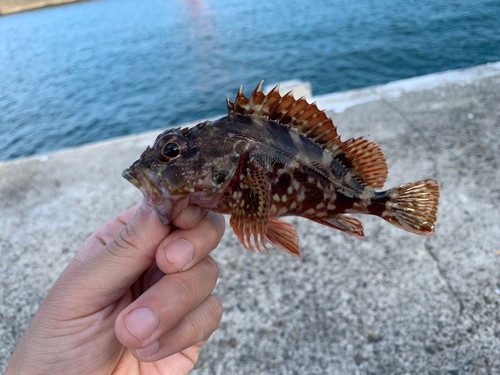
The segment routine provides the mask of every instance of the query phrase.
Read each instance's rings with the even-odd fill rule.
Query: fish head
[[[152,147],[148,146],[139,159],[128,168],[121,175],[140,190],[149,204],[154,208],[162,222],[167,225],[190,203],[205,206],[212,204],[220,197],[234,175],[240,155],[245,147],[240,140],[229,137],[216,126],[211,126],[212,122],[208,121],[191,128],[184,128],[170,129],[160,134]]]

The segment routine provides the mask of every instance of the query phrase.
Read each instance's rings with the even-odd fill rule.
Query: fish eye
[[[161,134],[157,139],[154,146],[155,150],[156,157],[159,162],[167,163],[177,159],[183,155],[189,148],[186,138],[179,134],[174,133],[170,130],[164,134]]]
[[[175,158],[181,154],[182,150],[181,146],[176,142],[169,142],[163,146],[163,148],[161,151],[162,155],[169,160]]]
[[[182,149],[178,142],[170,141],[163,146],[161,153],[162,155],[166,160],[170,160],[176,158],[181,155],[182,151]]]

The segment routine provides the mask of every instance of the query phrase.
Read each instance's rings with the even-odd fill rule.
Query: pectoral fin
[[[291,255],[300,257],[298,242],[298,237],[294,226],[288,223],[279,221],[278,219],[269,219],[269,205],[270,186],[258,164],[250,159],[248,152],[242,155],[238,171],[243,176],[235,192],[238,198],[232,216],[231,214],[230,224],[242,245],[248,250],[255,252],[255,248],[261,253],[261,246],[268,251],[265,241],[266,240],[274,247]]]
[[[242,165],[240,169],[243,175],[247,174],[240,182],[235,192],[239,198],[230,220],[230,224],[241,243],[246,248],[255,252],[252,242],[252,238],[256,248],[261,253],[260,244],[267,250],[263,236],[266,234],[268,220],[269,198],[269,185],[260,169],[253,163],[249,159],[248,153],[245,153],[241,159]]]

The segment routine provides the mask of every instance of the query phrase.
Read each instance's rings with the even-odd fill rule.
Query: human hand
[[[14,352],[5,374],[187,374],[197,361],[200,349],[219,325],[222,313],[221,303],[211,293],[218,277],[218,268],[214,260],[207,254],[218,245],[226,224],[222,216],[190,205],[178,215],[171,225],[165,226],[161,224],[156,214],[148,204],[144,202],[141,206],[137,205],[110,221],[88,238],[59,278],[42,304]]]

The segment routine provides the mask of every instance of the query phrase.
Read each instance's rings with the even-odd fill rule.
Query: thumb
[[[95,238],[105,238],[104,234],[100,232],[117,225],[124,224],[123,219],[119,216],[98,231],[94,236],[94,240],[89,242],[93,247],[98,246],[101,250],[91,249],[90,253],[94,250],[94,255],[80,262],[76,261],[68,270],[71,276],[66,278],[65,282],[78,283],[71,289],[78,291],[79,299],[82,303],[90,303],[94,306],[105,305],[122,297],[129,288],[154,262],[157,248],[162,241],[171,231],[171,227],[163,225],[154,211],[144,200],[142,205],[138,208],[135,214],[117,235],[110,241],[97,241]],[[104,242],[108,242],[103,248]],[[69,288],[66,283],[65,288]]]

